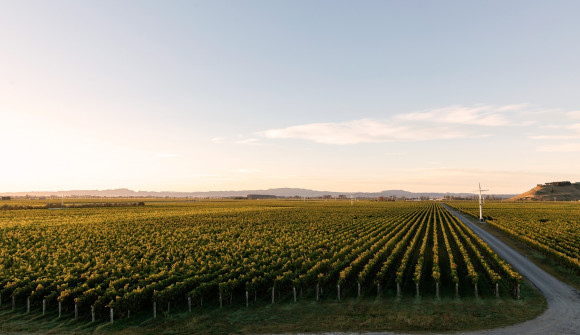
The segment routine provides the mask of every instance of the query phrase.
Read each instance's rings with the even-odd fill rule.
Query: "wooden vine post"
[[[318,302],[320,297],[319,298],[320,292],[320,287],[318,282],[316,285],[316,302]]]

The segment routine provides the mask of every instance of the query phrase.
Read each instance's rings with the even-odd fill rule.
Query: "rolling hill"
[[[526,192],[509,199],[512,201],[580,201],[580,182],[572,183],[568,181],[563,181],[561,182],[551,182],[543,184],[539,184],[532,189]]]

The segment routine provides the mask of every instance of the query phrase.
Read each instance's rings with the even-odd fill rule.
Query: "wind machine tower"
[[[480,183],[478,183],[479,187],[479,221],[480,223],[484,223],[485,221],[482,214],[482,192],[485,191],[490,191],[488,190],[482,190],[481,187]]]

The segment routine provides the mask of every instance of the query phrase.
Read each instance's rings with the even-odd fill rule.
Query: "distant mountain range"
[[[325,195],[335,196],[344,195],[348,197],[366,198],[387,197],[397,197],[416,198],[420,197],[441,198],[445,196],[466,197],[471,197],[476,194],[470,193],[448,193],[426,192],[411,192],[403,190],[387,190],[380,192],[343,192],[321,191],[298,188],[278,188],[259,190],[221,191],[195,192],[173,192],[135,191],[124,188],[119,189],[95,190],[44,191],[0,193],[3,196],[32,196],[36,197],[43,196],[85,196],[108,197],[197,197],[204,198],[245,197],[249,195],[273,195],[279,197],[321,197]],[[512,198],[514,194],[493,195],[497,198]]]

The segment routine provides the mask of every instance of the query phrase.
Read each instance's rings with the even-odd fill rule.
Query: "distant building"
[[[550,182],[545,184],[545,186],[569,186],[573,184],[569,181],[557,181],[555,182]]]
[[[266,199],[275,199],[278,197],[274,195],[269,195],[253,194],[249,194],[248,196],[247,194],[247,199],[253,200]]]
[[[11,197],[9,196],[3,196],[2,195],[1,200],[6,201],[7,200],[11,200]]]

